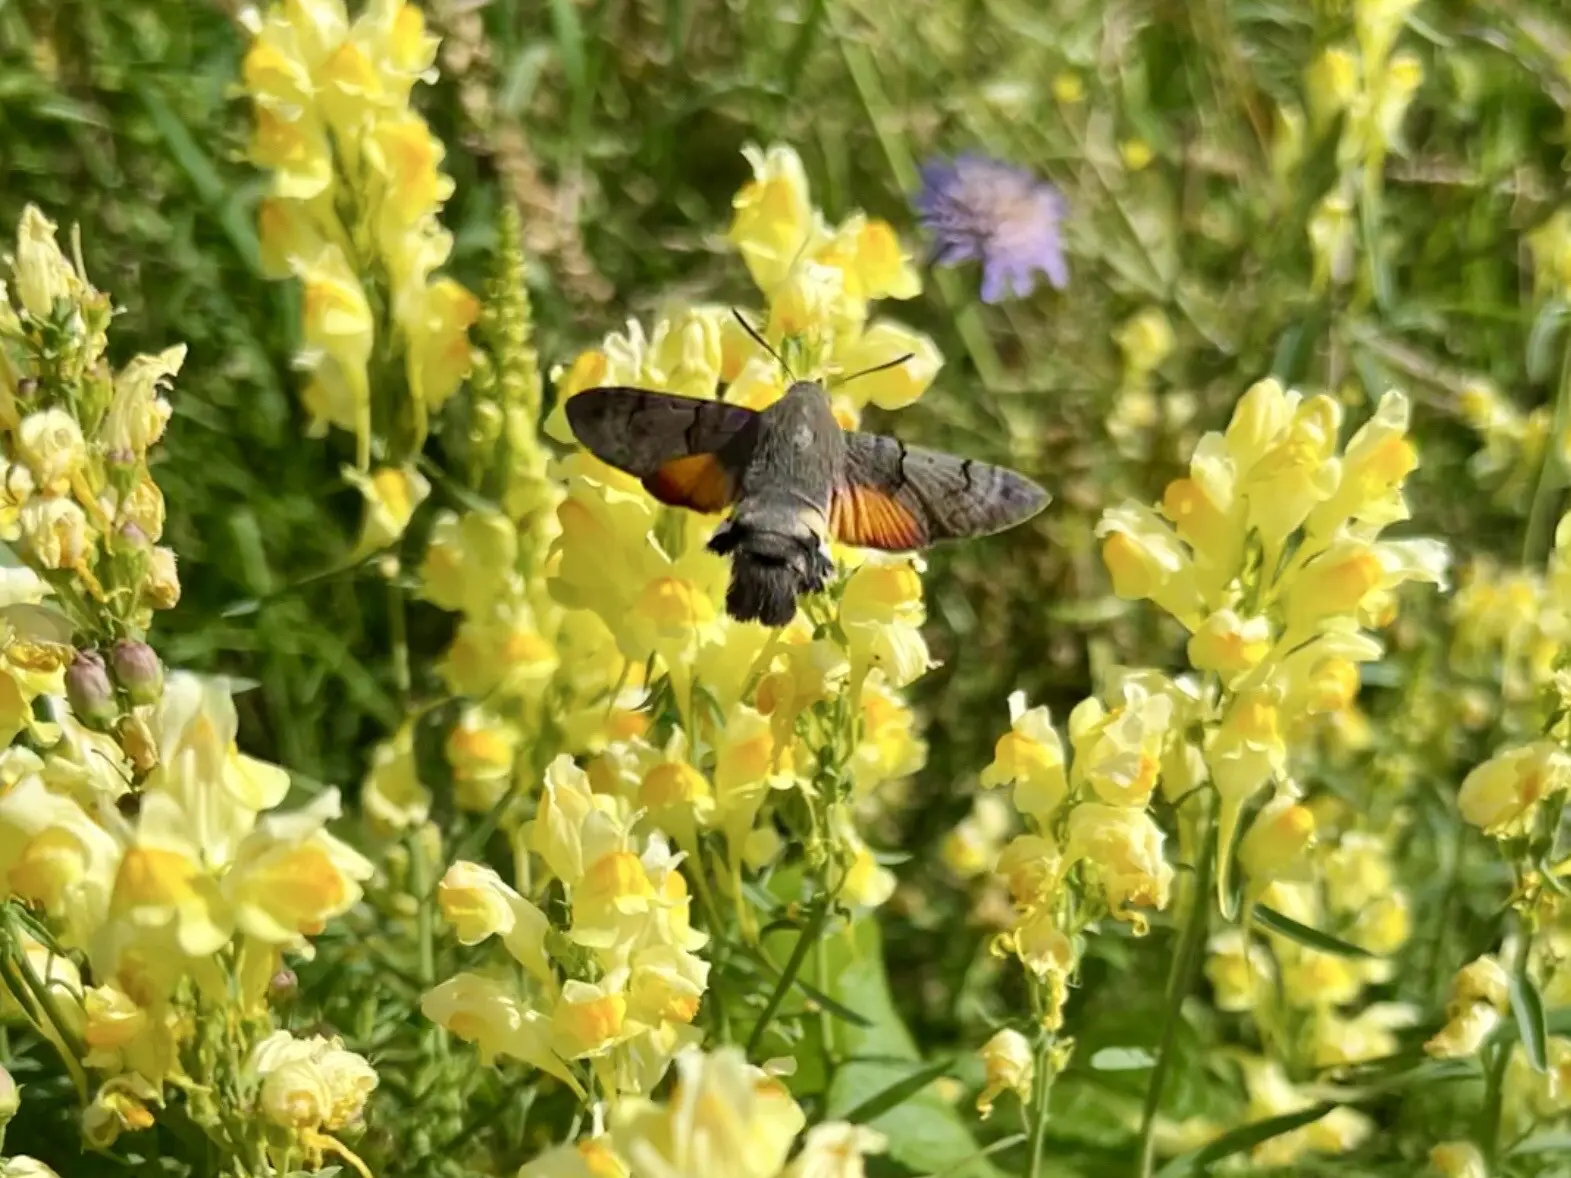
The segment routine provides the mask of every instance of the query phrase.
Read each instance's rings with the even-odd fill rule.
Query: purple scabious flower
[[[978,259],[982,265],[981,299],[990,304],[1032,293],[1039,271],[1055,289],[1064,289],[1068,282],[1068,269],[1059,229],[1067,208],[1059,192],[1027,170],[980,155],[966,153],[952,160],[932,159],[922,167],[922,188],[913,201],[923,225],[934,237],[934,262],[943,266]]]

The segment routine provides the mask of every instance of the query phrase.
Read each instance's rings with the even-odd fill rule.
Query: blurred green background
[[[1157,497],[1201,431],[1220,426],[1243,388],[1264,374],[1343,398],[1357,421],[1393,383],[1414,397],[1423,466],[1411,484],[1417,532],[1445,534],[1463,551],[1519,556],[1531,501],[1540,499],[1526,543],[1542,553],[1562,468],[1549,409],[1564,381],[1564,303],[1528,263],[1526,241],[1563,202],[1571,89],[1571,21],[1562,4],[1424,2],[1409,15],[1397,45],[1423,68],[1378,184],[1354,184],[1347,280],[1317,283],[1310,220],[1346,172],[1342,116],[1316,126],[1313,63],[1325,46],[1349,39],[1352,3],[1255,0],[768,0],[432,0],[427,18],[444,39],[440,80],[417,97],[448,150],[455,274],[478,290],[489,270],[498,205],[516,201],[524,216],[538,344],[547,367],[670,300],[748,300],[746,273],[723,240],[748,141],[794,144],[831,220],[857,207],[892,221],[917,251],[923,248],[907,205],[917,163],[931,154],[977,149],[1038,170],[1068,197],[1071,286],[998,308],[978,305],[973,271],[939,275],[898,315],[936,337],[948,361],[932,393],[879,428],[1021,467],[1054,491],[1055,504],[1027,529],[935,554],[928,583],[931,645],[944,666],[919,684],[932,754],[906,805],[875,838],[925,860],[962,815],[1017,687],[1062,717],[1109,661],[1181,666],[1181,636],[1109,597],[1091,529],[1105,504]],[[12,223],[29,200],[81,233],[92,279],[123,302],[114,356],[190,344],[159,468],[186,594],[154,636],[168,661],[244,677],[242,744],[308,779],[355,788],[369,745],[396,721],[380,596],[339,577],[278,593],[338,561],[351,543],[360,501],[339,479],[347,439],[304,443],[291,368],[296,293],[260,276],[252,215],[265,181],[244,159],[248,111],[234,88],[245,39],[230,3],[0,0],[0,222]],[[897,903],[885,939],[903,1013],[924,1045],[955,1038],[987,928],[964,919],[965,894]],[[1499,473],[1478,479],[1466,406],[1486,380],[1521,423],[1496,439]],[[434,610],[413,617],[417,653],[440,650],[448,623]],[[1085,986],[1094,1035],[1097,973],[1122,963],[1114,937]],[[260,612],[230,619],[226,607],[261,595]]]

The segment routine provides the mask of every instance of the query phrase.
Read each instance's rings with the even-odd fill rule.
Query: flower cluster
[[[1305,79],[1311,130],[1320,135],[1340,125],[1337,156],[1342,178],[1317,204],[1307,227],[1314,260],[1314,288],[1348,284],[1354,276],[1357,204],[1361,187],[1374,191],[1380,186],[1385,158],[1392,149],[1402,150],[1402,124],[1408,108],[1425,77],[1421,59],[1409,50],[1392,52],[1415,0],[1359,0],[1353,7],[1354,44],[1328,45],[1310,66]]]
[[[143,640],[155,610],[171,608],[181,596],[173,551],[157,544],[165,521],[165,499],[148,470],[148,451],[162,436],[171,411],[162,389],[184,362],[184,347],[134,358],[116,373],[106,359],[111,300],[90,285],[57,243],[55,225],[30,205],[22,215],[10,264],[10,286],[0,285],[0,535],[26,563],[4,572],[3,604],[8,608],[0,654],[0,734],[8,743],[21,731],[35,729],[33,701],[41,694],[69,695],[80,721],[98,731],[117,731],[139,774],[149,768],[146,732],[131,713],[159,695],[162,672],[157,658]]]
[[[467,971],[448,979],[424,996],[423,1011],[459,1036],[474,1041],[486,1060],[505,1055],[557,1076],[582,1093],[588,1088],[571,1070],[575,1063],[592,1070],[600,1092],[610,1095],[651,1093],[678,1051],[698,1041],[692,1026],[707,986],[709,966],[695,953],[708,939],[691,927],[687,882],[678,869],[682,859],[658,833],[637,837],[634,815],[613,798],[592,792],[587,775],[565,755],[549,766],[539,810],[524,839],[566,898],[570,919],[556,932],[545,914],[488,868],[462,860],[449,869],[439,888],[440,905],[463,943],[473,945],[496,935],[529,979],[529,990],[519,992],[493,978]]]
[[[1114,589],[1124,599],[1153,601],[1189,630],[1188,658],[1220,691],[1199,693],[1203,762],[1219,797],[1221,866],[1217,879],[1224,910],[1230,910],[1230,870],[1244,807],[1272,781],[1290,798],[1289,743],[1319,717],[1350,709],[1361,685],[1358,664],[1379,658],[1382,648],[1364,629],[1386,624],[1396,615],[1394,589],[1410,580],[1443,583],[1447,551],[1433,539],[1381,540],[1383,528],[1408,516],[1400,487],[1418,460],[1407,437],[1408,402],[1393,390],[1338,455],[1339,405],[1326,396],[1303,398],[1266,379],[1243,396],[1225,433],[1208,433],[1198,443],[1187,476],[1168,484],[1158,511],[1132,501],[1107,511],[1098,527]],[[1292,857],[1261,853],[1254,886],[1265,886],[1270,870]],[[1277,832],[1289,842],[1303,840],[1292,817]]]
[[[444,148],[409,103],[414,84],[432,77],[437,46],[418,7],[399,0],[372,0],[352,23],[341,0],[301,0],[273,5],[251,24],[252,41],[241,70],[255,113],[252,160],[272,173],[272,191],[258,213],[263,265],[272,277],[297,277],[303,287],[300,366],[308,375],[301,397],[317,433],[333,425],[355,433],[359,469],[370,467],[373,436],[402,440],[393,453],[418,450],[429,415],[442,408],[471,369],[469,330],[480,313],[476,298],[453,279],[432,277],[451,252],[452,240],[437,218],[454,185],[440,169]],[[399,385],[393,374],[402,374],[407,400],[390,402],[380,390]]]
[[[164,501],[148,470],[148,453],[171,414],[160,386],[179,369],[184,349],[135,358],[117,374],[105,362],[109,304],[60,253],[52,226],[31,207],[24,213],[12,271],[18,303],[0,300],[0,370],[4,376],[3,442],[15,507],[8,535],[28,563],[6,571],[7,747],[0,754],[0,877],[5,905],[0,931],[17,965],[6,973],[6,1015],[26,1022],[59,1052],[85,1104],[82,1126],[87,1141],[106,1148],[123,1132],[147,1129],[167,1093],[213,1077],[244,1086],[231,1064],[273,1028],[266,993],[285,953],[305,953],[326,922],[357,904],[372,864],[325,829],[340,812],[337,791],[324,790],[302,809],[281,810],[291,782],[286,771],[238,752],[237,717],[227,682],[165,671],[143,639],[153,609],[172,606],[180,593],[171,552],[154,546],[163,527]],[[337,1074],[356,1073],[357,1100],[339,1092],[330,1115],[281,1129],[269,1148],[350,1154],[331,1134],[352,1126],[375,1078],[362,1059],[340,1050],[332,1061]],[[231,1110],[193,1098],[191,1120],[230,1149],[243,1149]]]

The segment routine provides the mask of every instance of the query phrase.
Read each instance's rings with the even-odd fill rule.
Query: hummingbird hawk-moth
[[[725,608],[734,619],[782,627],[794,618],[797,596],[822,590],[834,570],[827,538],[852,546],[899,552],[921,550],[939,541],[996,533],[1030,518],[1048,502],[1048,493],[1015,471],[904,443],[890,436],[841,429],[822,385],[799,379],[775,405],[763,410],[624,387],[591,388],[566,401],[566,415],[575,435],[595,457],[635,477],[662,503],[711,514],[733,509],[707,546],[733,561]]]

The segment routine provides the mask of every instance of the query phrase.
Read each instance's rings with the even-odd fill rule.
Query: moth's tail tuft
[[[733,570],[726,597],[727,612],[738,621],[756,620],[767,626],[780,627],[789,624],[795,616],[797,595],[803,588],[800,572],[787,564],[755,560],[749,553],[738,551],[733,558]]]

